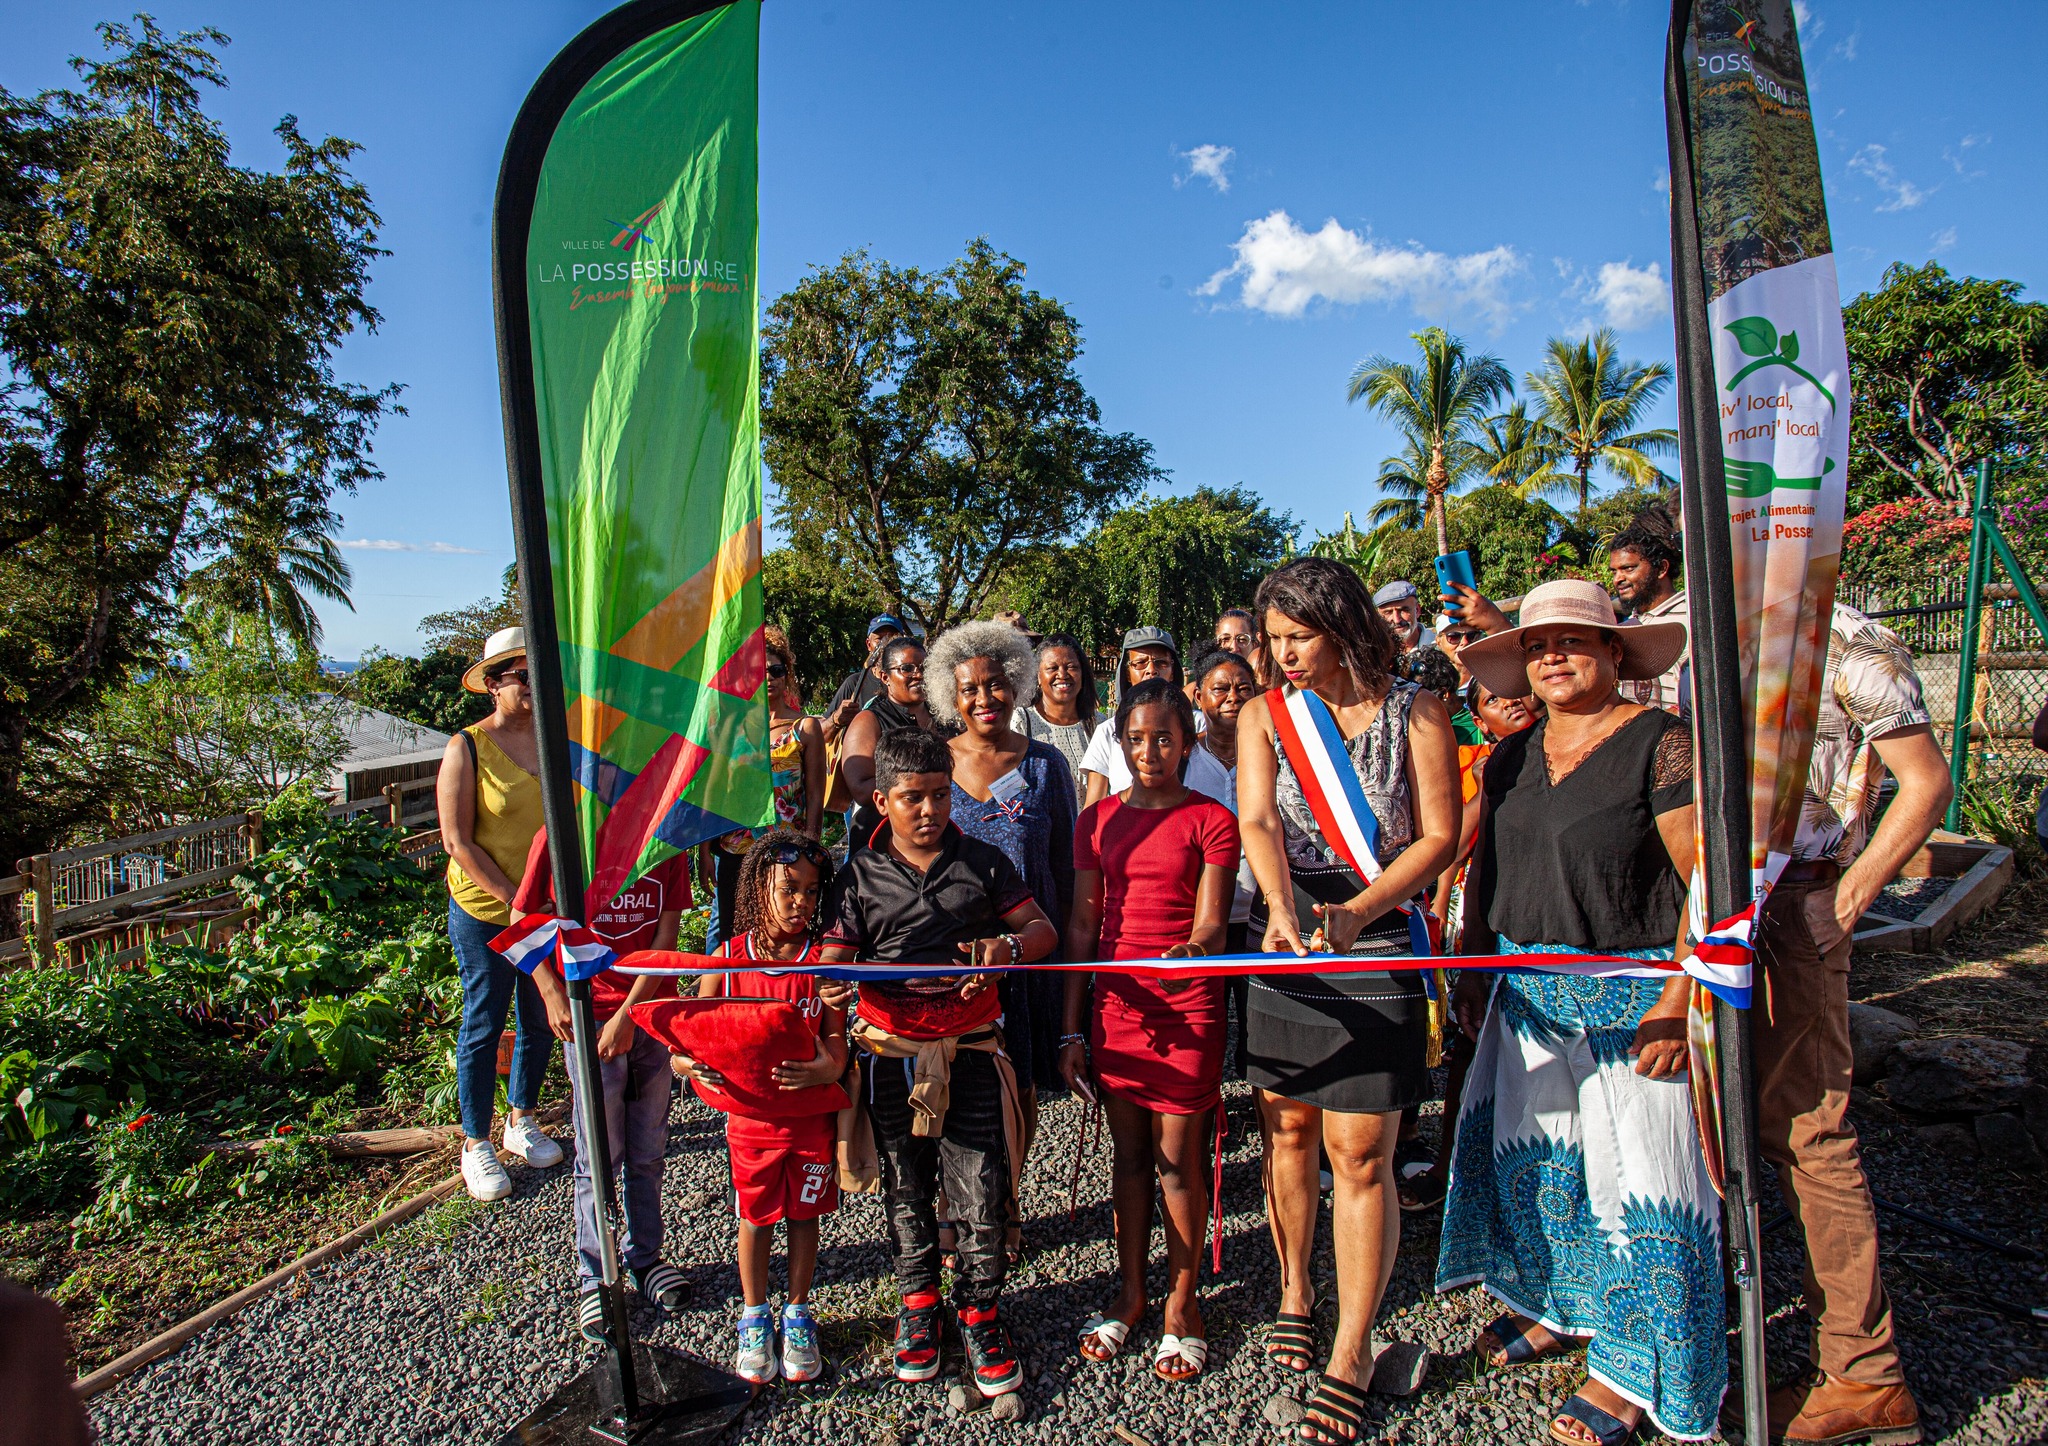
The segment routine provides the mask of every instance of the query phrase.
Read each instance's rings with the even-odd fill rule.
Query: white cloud
[[[1509,280],[1524,270],[1524,259],[1509,245],[1454,257],[1416,244],[1385,245],[1329,219],[1314,233],[1297,224],[1285,210],[1248,222],[1241,238],[1233,244],[1235,263],[1211,276],[1197,291],[1202,295],[1219,295],[1227,282],[1240,281],[1238,303],[1274,316],[1298,317],[1314,303],[1406,302],[1422,312],[1467,311],[1481,315],[1495,328],[1505,326],[1518,308],[1506,292]]]
[[[1807,40],[1817,39],[1825,28],[1825,20],[1815,17],[1810,5],[1804,0],[1793,0],[1793,10],[1798,30],[1803,38]]]
[[[1848,163],[1850,169],[1863,175],[1891,199],[1875,207],[1878,212],[1892,212],[1916,208],[1932,194],[1899,175],[1886,157],[1886,146],[1872,142],[1851,157]]]
[[[421,553],[448,555],[487,555],[485,550],[466,547],[439,541],[424,543],[415,543],[389,539],[361,538],[341,541],[337,544],[343,549],[382,552]]]
[[[1670,292],[1659,263],[1653,262],[1644,268],[1636,268],[1626,261],[1602,263],[1595,277],[1582,283],[1576,292],[1601,310],[1605,324],[1621,331],[1640,329],[1661,323],[1668,325],[1671,317]]]
[[[1948,226],[1932,234],[1930,245],[1930,253],[1935,254],[1953,250],[1959,241],[1959,232],[1955,226]]]
[[[1845,39],[1837,43],[1831,50],[1831,57],[1851,63],[1857,59],[1860,36],[1860,22]]]
[[[1176,188],[1196,179],[1208,180],[1218,192],[1226,192],[1231,189],[1227,169],[1234,157],[1234,148],[1210,144],[1201,144],[1187,151],[1174,153],[1177,157],[1187,163],[1187,172],[1175,178]]]
[[[1971,151],[1990,142],[1991,136],[1987,134],[1973,134],[1964,136],[1956,145],[1943,149],[1943,158],[1949,162],[1957,174],[1965,179],[1977,179],[1986,173],[1981,169],[1971,169],[1968,163]]]

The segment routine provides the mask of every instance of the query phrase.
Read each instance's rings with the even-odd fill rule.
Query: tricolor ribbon
[[[589,980],[612,966],[617,957],[612,949],[578,921],[538,913],[526,915],[490,941],[492,948],[521,971],[531,974],[546,958],[553,957],[564,980]]]

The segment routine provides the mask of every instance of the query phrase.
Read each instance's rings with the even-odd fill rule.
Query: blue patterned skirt
[[[1637,1026],[1661,993],[1660,981],[1534,973],[1501,975],[1467,1080],[1456,1133],[1436,1281],[1440,1293],[1477,1282],[1509,1308],[1557,1333],[1589,1337],[1588,1374],[1646,1410],[1657,1428],[1678,1439],[1714,1436],[1728,1374],[1719,1203],[1700,1154],[1687,1079],[1650,1080],[1637,1073],[1628,1054]],[[1518,946],[1502,940],[1501,953],[1569,953],[1560,946]],[[1670,951],[1644,950],[1634,957],[1670,958]]]

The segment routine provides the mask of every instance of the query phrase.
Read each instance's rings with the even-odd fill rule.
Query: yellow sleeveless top
[[[513,761],[479,724],[463,730],[475,744],[476,784],[473,836],[475,844],[492,859],[515,888],[523,876],[532,841],[544,824],[540,781]],[[471,916],[488,923],[509,924],[510,906],[496,899],[451,859],[446,875],[452,899]]]

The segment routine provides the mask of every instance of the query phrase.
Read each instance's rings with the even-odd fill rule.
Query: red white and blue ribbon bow
[[[553,957],[564,980],[589,980],[612,966],[616,958],[614,951],[580,922],[544,914],[528,914],[491,940],[491,947],[513,965],[529,975],[546,959]]]
[[[1333,712],[1317,694],[1290,686],[1271,691],[1266,698],[1277,737],[1324,839],[1357,876],[1371,884],[1383,870],[1377,858],[1379,824],[1350,758]],[[1433,950],[1421,909],[1404,904],[1411,944],[1417,955],[1429,955]]]

